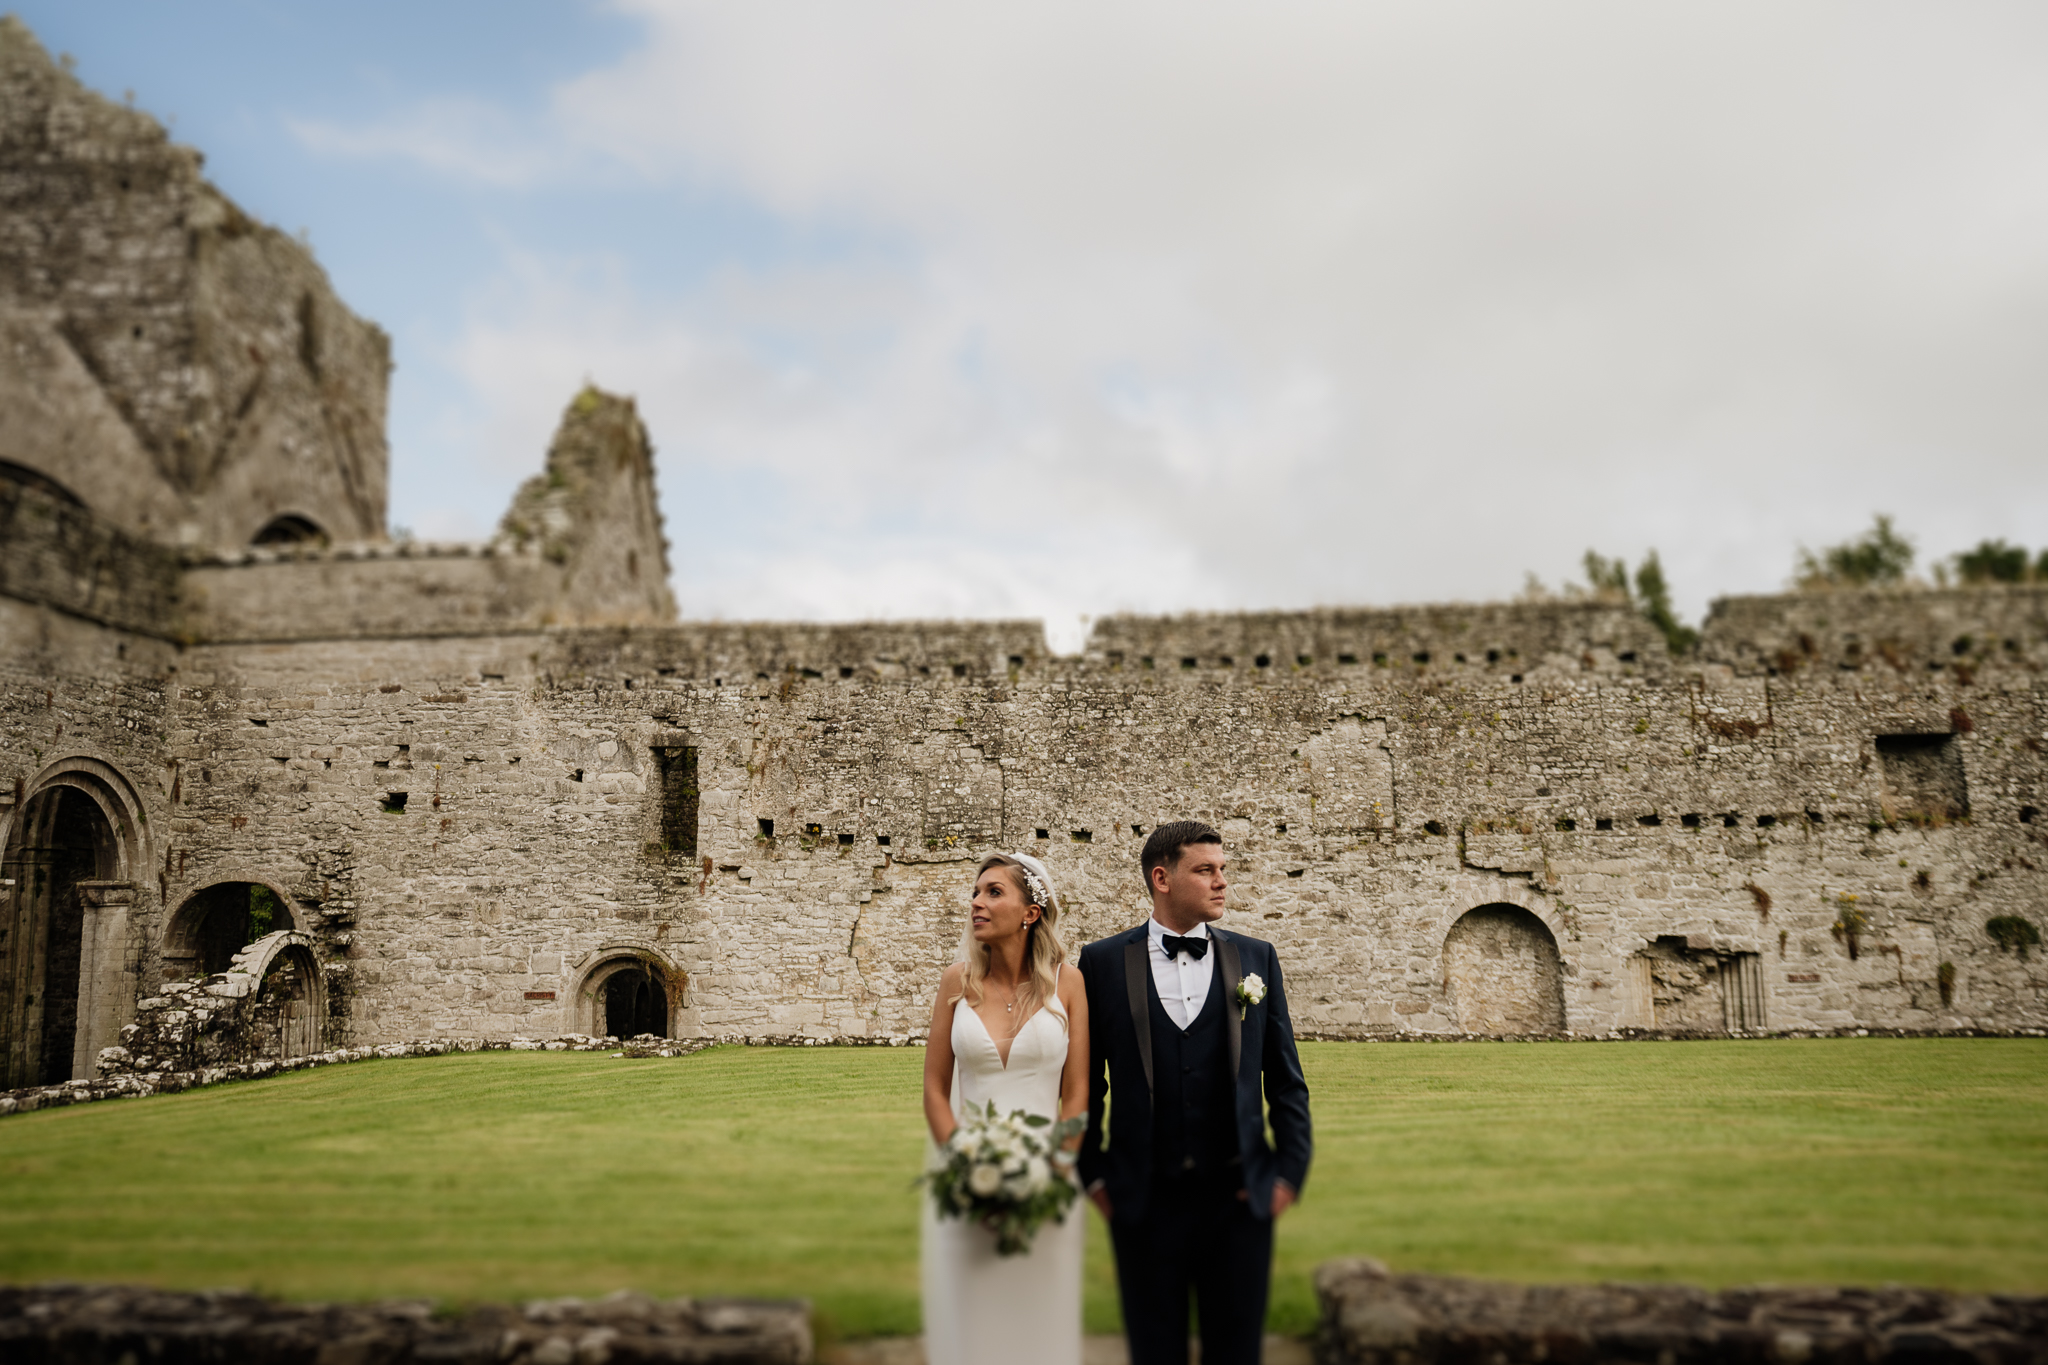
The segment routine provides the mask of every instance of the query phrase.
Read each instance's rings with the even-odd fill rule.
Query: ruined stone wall
[[[957,945],[974,861],[994,847],[1037,850],[1062,883],[1071,948],[1144,914],[1135,855],[1153,824],[1191,813],[1224,829],[1235,867],[1230,924],[1279,944],[1299,1028],[1338,1036],[1563,1028],[1583,1034],[1630,1028],[2041,1027],[2042,961],[1999,950],[1982,926],[1999,913],[2042,918],[2043,686],[2029,665],[1992,661],[1970,678],[1880,668],[1745,678],[1708,664],[1654,679],[1581,648],[1515,677],[1477,662],[1178,667],[1050,657],[1030,625],[700,626],[172,647],[4,599],[9,643],[4,761],[30,782],[58,756],[98,756],[133,783],[153,839],[132,915],[137,992],[159,988],[172,919],[207,887],[239,881],[273,887],[319,962],[330,1011],[325,1044],[602,1030],[602,1002],[583,989],[610,963],[631,959],[661,975],[677,1034],[915,1035]],[[1922,811],[1897,796],[1885,736],[1927,736],[1960,772],[1968,814]],[[691,802],[690,847],[671,840],[663,804]],[[665,777],[663,763],[690,754],[687,791]]]
[[[153,539],[212,545],[245,545],[280,515],[304,518],[334,540],[383,538],[387,472],[384,420],[390,357],[386,335],[342,306],[304,245],[244,214],[201,177],[199,152],[173,144],[154,118],[96,96],[50,58],[18,19],[0,18],[0,437],[0,460],[51,478],[121,529]]]
[[[1521,1030],[1561,1022],[1579,1034],[1639,1028],[2022,1027],[2046,1024],[2041,961],[2001,952],[1982,929],[1993,914],[2042,916],[2041,737],[2048,726],[2038,674],[2020,664],[1988,666],[1973,677],[1866,670],[1746,679],[1710,668],[1656,682],[1582,647],[1513,681],[1478,663],[1165,669],[1048,657],[1022,627],[691,627],[431,641],[192,649],[177,697],[184,804],[174,813],[182,894],[230,876],[286,887],[346,979],[357,1040],[592,1030],[595,1005],[578,988],[609,956],[629,955],[669,971],[679,1033],[915,1034],[958,938],[974,860],[998,846],[1039,851],[1066,892],[1070,947],[1139,919],[1141,830],[1188,813],[1220,824],[1236,866],[1231,924],[1280,944],[1298,1026],[1328,1034]],[[1881,735],[1932,735],[1967,782],[1968,816],[1921,815],[1889,799]],[[695,847],[663,846],[661,754],[694,749]],[[1527,939],[1489,959],[1483,921],[1519,918]],[[1506,970],[1491,1005],[1472,989]]]
[[[162,834],[177,775],[163,761],[172,717],[177,647],[159,638],[102,625],[63,611],[0,594],[0,1077],[0,1087],[91,1073],[92,1060],[130,1018],[156,950],[163,903]],[[50,835],[91,861],[90,867],[51,865]],[[45,1017],[53,1007],[70,1023],[46,1032]],[[55,830],[47,818],[51,800],[65,802]],[[62,953],[47,952],[50,936],[61,929]]]
[[[179,564],[172,551],[124,533],[86,510],[31,486],[0,478],[0,595],[140,635],[175,638],[184,633]]]

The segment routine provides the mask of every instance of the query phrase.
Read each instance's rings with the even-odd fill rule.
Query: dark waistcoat
[[[1166,1014],[1147,965],[1147,993],[1155,1067],[1153,1172],[1155,1179],[1189,1175],[1215,1175],[1225,1172],[1239,1159],[1234,1078],[1229,1074],[1226,1011],[1221,970],[1212,971],[1211,986],[1200,1011],[1185,1032]]]

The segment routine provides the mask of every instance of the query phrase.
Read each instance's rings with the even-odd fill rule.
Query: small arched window
[[[0,479],[21,486],[33,489],[61,503],[83,509],[87,505],[67,487],[37,470],[0,458]]]
[[[324,546],[330,542],[327,533],[313,521],[295,514],[286,514],[271,519],[254,537],[252,543],[259,546],[278,545],[311,545]]]

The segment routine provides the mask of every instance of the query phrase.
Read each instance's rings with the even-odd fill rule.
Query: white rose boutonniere
[[[1244,1018],[1249,1007],[1261,1003],[1267,995],[1267,988],[1261,977],[1256,974],[1247,974],[1240,981],[1237,987],[1236,995],[1240,1006],[1240,1020]]]

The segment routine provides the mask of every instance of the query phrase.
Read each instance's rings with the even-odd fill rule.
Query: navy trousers
[[[1232,1167],[1224,1181],[1209,1175],[1155,1180],[1146,1217],[1132,1222],[1110,1221],[1131,1365],[1188,1365],[1190,1292],[1199,1322],[1202,1365],[1259,1365],[1272,1264],[1273,1222],[1253,1216],[1241,1194],[1238,1168]]]

